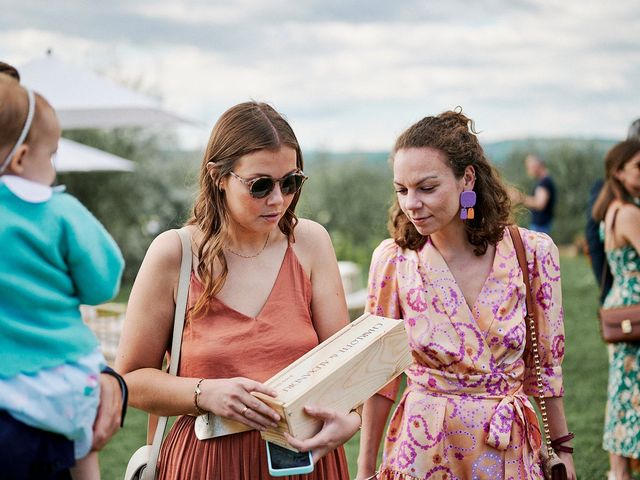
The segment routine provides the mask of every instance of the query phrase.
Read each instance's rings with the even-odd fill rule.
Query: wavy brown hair
[[[475,171],[475,184],[474,189],[477,198],[474,219],[465,221],[465,228],[469,242],[474,246],[474,253],[479,256],[485,253],[489,244],[494,245],[502,238],[505,227],[511,223],[510,213],[511,203],[497,171],[488,161],[476,136],[472,120],[460,112],[447,110],[439,115],[426,117],[411,126],[398,137],[392,153],[392,161],[398,150],[413,148],[434,148],[444,153],[456,179],[462,178],[467,166],[472,166]],[[396,197],[390,212],[388,228],[397,245],[403,248],[418,250],[426,243],[427,237],[420,234],[401,209]]]
[[[615,174],[622,169],[634,156],[640,152],[640,140],[627,140],[617,144],[609,150],[605,158],[605,182],[594,204],[592,211],[592,217],[597,221],[602,221],[612,201],[617,200],[623,203],[633,203],[633,199],[620,180],[616,178]]]
[[[303,170],[303,158],[298,141],[290,125],[274,108],[267,104],[252,101],[239,104],[224,112],[213,128],[200,169],[199,180],[200,187],[193,209],[192,216],[186,224],[197,226],[203,235],[198,251],[199,262],[197,272],[204,285],[204,291],[194,307],[194,315],[205,311],[210,301],[222,288],[228,274],[228,268],[222,249],[228,243],[230,219],[224,192],[220,187],[221,180],[232,171],[237,161],[243,156],[259,150],[276,150],[284,146],[292,147],[296,152],[296,164],[298,169]],[[294,213],[300,194],[298,190],[279,223],[280,230],[292,243],[295,241],[294,230],[298,220]],[[218,263],[221,267],[220,275],[214,276],[214,267]],[[209,162],[215,167],[210,171],[208,167]]]

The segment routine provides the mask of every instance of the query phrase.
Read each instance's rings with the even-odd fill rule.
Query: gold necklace
[[[264,244],[260,250],[256,253],[252,255],[244,255],[237,252],[228,247],[225,247],[226,250],[235,255],[239,257],[248,259],[250,258],[254,258],[258,256],[263,252],[266,247],[270,237],[270,232],[269,232],[266,239]]]

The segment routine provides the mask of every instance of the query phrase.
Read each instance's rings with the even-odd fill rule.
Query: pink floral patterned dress
[[[541,436],[535,413],[527,395],[537,395],[535,370],[528,368],[530,352],[526,349],[525,288],[509,232],[505,230],[503,239],[497,244],[492,269],[475,304],[470,308],[443,258],[429,240],[420,251],[401,249],[390,239],[383,241],[373,254],[369,280],[368,312],[404,320],[415,363],[407,370],[407,387],[392,417],[385,439],[383,459],[379,479],[542,479],[538,458]],[[563,396],[561,363],[564,355],[564,338],[558,249],[546,234],[520,229],[526,249],[531,283],[535,300],[545,396]],[[379,393],[395,400],[397,383]]]

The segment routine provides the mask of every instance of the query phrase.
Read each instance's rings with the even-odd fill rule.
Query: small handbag
[[[170,374],[177,376],[183,331],[192,261],[190,234],[186,228],[176,230],[180,237],[182,246],[182,254],[174,320],[173,334],[171,351],[172,355],[169,370]],[[159,418],[153,439],[152,445],[144,445],[135,451],[128,462],[124,480],[155,480],[157,463],[164,434],[169,417],[164,416]]]
[[[600,308],[598,314],[600,320],[601,334],[604,341],[608,343],[629,342],[636,342],[640,341],[640,304],[624,306],[604,308]],[[600,290],[603,291],[607,272],[609,268],[608,262],[605,254],[603,262]],[[613,213],[611,229],[613,231],[618,210]]]
[[[527,326],[530,338],[537,380],[540,415],[542,419],[544,435],[544,444],[540,451],[541,462],[544,475],[546,480],[567,480],[567,472],[565,464],[556,454],[551,443],[543,384],[541,372],[541,363],[539,353],[537,338],[536,325],[534,317],[534,305],[528,271],[525,249],[517,226],[510,226],[509,229],[514,245],[515,250],[518,261],[523,274],[523,279],[526,290],[526,313]]]
[[[608,343],[629,342],[636,342],[640,341],[640,304],[626,306],[607,308],[599,308],[599,315],[601,330],[601,334],[604,341]]]

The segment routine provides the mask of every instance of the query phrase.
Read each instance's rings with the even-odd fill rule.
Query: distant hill
[[[578,149],[588,149],[595,148],[603,155],[618,141],[613,139],[587,138],[526,138],[484,143],[483,147],[489,159],[496,164],[502,163],[512,152],[517,151],[525,153],[531,151],[536,152],[542,155],[551,150],[567,144]],[[340,163],[357,161],[377,165],[388,162],[390,152],[382,151],[365,152],[361,151],[345,152],[306,151],[304,157],[307,168],[316,168],[323,163]]]
[[[599,151],[603,156],[618,140],[589,138],[526,138],[494,142],[483,144],[483,147],[488,158],[493,162],[497,164],[504,162],[508,155],[515,151],[526,153],[529,152],[535,152],[543,156],[550,151],[561,146],[569,146],[578,150],[589,149],[594,149]]]

